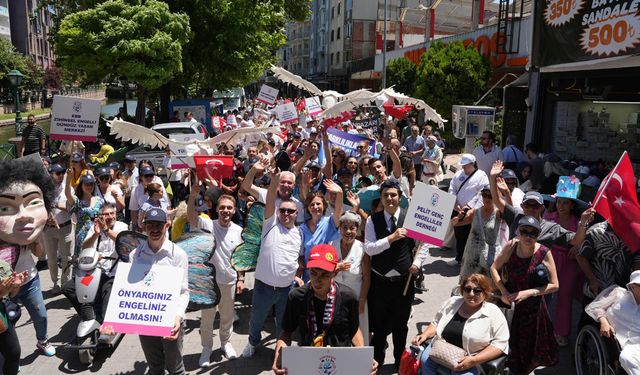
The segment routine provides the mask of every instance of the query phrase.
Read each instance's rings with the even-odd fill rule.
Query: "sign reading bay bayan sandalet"
[[[544,66],[636,54],[640,53],[640,0],[546,0],[537,5],[537,19],[541,35],[538,64]]]
[[[432,186],[427,185],[421,182],[416,182],[413,194],[413,198],[408,208],[404,223],[404,228],[407,229],[407,237],[437,246],[443,246],[444,240],[456,199],[456,197]]]
[[[101,105],[101,101],[96,99],[90,99],[55,95],[53,101],[50,134],[50,138],[56,140],[66,140],[95,142],[97,138]]]

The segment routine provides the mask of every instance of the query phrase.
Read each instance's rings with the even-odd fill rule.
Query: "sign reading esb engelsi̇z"
[[[537,8],[537,17],[541,38],[539,65],[544,66],[565,63],[584,61],[602,58],[636,54],[640,53],[640,0],[549,0],[540,2]]]
[[[180,268],[170,266],[128,263],[121,262],[118,267],[111,292],[108,306],[104,321],[104,326],[112,326],[115,332],[145,335],[150,336],[170,336],[177,315],[183,275],[184,271]]]
[[[407,236],[414,239],[438,246],[442,246],[450,220],[454,205],[455,205],[456,197],[434,187],[425,184],[421,182],[416,182],[412,200],[407,211],[404,223],[404,228],[407,229]]]
[[[89,99],[56,95],[53,100],[52,111],[52,116],[50,132],[50,138],[57,140],[69,140],[95,142],[97,138],[101,105],[101,101],[96,99]]]

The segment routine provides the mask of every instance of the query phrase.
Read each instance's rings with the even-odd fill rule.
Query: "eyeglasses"
[[[110,176],[106,176],[107,175],[103,176],[100,176],[99,179],[101,181],[108,181],[112,178]]]
[[[463,289],[464,293],[469,294],[472,292],[477,295],[482,293],[484,292],[483,289],[479,288],[468,287],[464,287]]]
[[[143,176],[144,178],[148,178],[150,177],[152,178],[156,175],[152,174],[148,174]]]
[[[297,210],[295,209],[284,208],[280,208],[279,210],[280,214],[284,214],[289,215],[295,214]]]
[[[64,175],[66,173],[63,171],[61,172],[54,172],[54,174],[60,176],[60,175]]]
[[[530,238],[535,239],[539,236],[539,232],[537,231],[520,230],[519,233],[521,236]]]

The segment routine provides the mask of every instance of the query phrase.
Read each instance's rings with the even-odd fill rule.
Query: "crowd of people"
[[[0,163],[0,295],[23,305],[33,321],[39,349],[48,357],[56,354],[48,338],[47,316],[35,260],[46,258],[54,294],[63,293],[77,311],[79,307],[70,262],[83,249],[95,247],[102,256],[100,266],[107,274],[100,286],[100,319],[104,318],[114,277],[115,240],[119,232],[130,230],[146,233],[147,238],[130,256],[131,261],[184,268],[176,323],[168,337],[139,336],[150,374],[184,374],[182,344],[189,293],[187,251],[174,244],[186,233],[198,229],[214,235],[216,243],[212,259],[220,294],[218,306],[201,310],[200,331],[202,348],[198,365],[210,367],[213,348],[213,323],[216,312],[220,312],[219,343],[225,358],[252,357],[263,341],[261,334],[266,318],[274,314],[277,341],[273,372],[283,374],[280,349],[292,343],[293,332],[299,331],[299,346],[373,346],[372,374],[387,361],[398,367],[407,343],[426,346],[421,356],[422,374],[433,374],[444,365],[432,359],[444,344],[463,349],[466,354],[447,370],[457,374],[477,374],[479,364],[505,355],[511,374],[529,374],[538,366],[555,366],[559,360],[558,346],[567,346],[571,332],[573,299],[578,299],[586,311],[581,318],[581,326],[595,319],[603,335],[624,333],[620,363],[629,374],[640,374],[639,348],[640,252],[632,253],[605,221],[578,199],[552,197],[560,174],[579,176],[585,185],[596,186],[608,172],[602,163],[594,165],[564,163],[553,155],[542,155],[536,144],[528,144],[523,153],[512,136],[501,150],[492,131],[483,132],[479,146],[471,153],[462,155],[447,190],[457,198],[445,246],[435,251],[456,256],[447,264],[460,268],[459,287],[443,305],[427,329],[410,338],[408,325],[416,291],[424,290],[422,274],[429,245],[409,238],[403,225],[417,180],[438,187],[447,172],[443,159],[445,144],[437,131],[413,118],[395,119],[380,115],[380,128],[364,129],[354,120],[335,125],[339,130],[367,137],[350,156],[339,146],[331,145],[323,123],[301,111],[299,123],[282,125],[251,100],[244,109],[226,115],[227,130],[271,123],[259,140],[218,145],[217,154],[234,156],[234,174],[219,180],[199,179],[193,169],[174,170],[167,180],[172,165],[169,153],[161,166],[126,155],[122,161],[105,164],[101,154],[88,154],[76,144],[55,161],[45,160],[45,167],[21,160]],[[237,272],[231,264],[232,253],[243,241],[251,206],[265,205],[255,272]],[[248,341],[239,355],[230,342],[234,320],[234,298],[245,290],[246,277],[254,277]],[[0,304],[0,353],[4,358],[3,374],[14,375],[19,370],[20,344],[6,304]],[[28,140],[21,148],[21,156],[41,151],[39,141]],[[391,334],[393,359],[384,358]],[[497,305],[515,306],[507,317]],[[114,334],[111,327],[102,326],[101,334]],[[28,126],[25,134],[41,134]],[[549,303],[555,303],[554,315],[549,313]]]

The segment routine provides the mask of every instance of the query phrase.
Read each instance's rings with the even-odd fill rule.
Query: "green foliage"
[[[24,89],[34,89],[38,88],[42,85],[43,71],[41,67],[36,64],[32,59],[18,52],[10,42],[4,38],[0,38],[0,78],[4,87],[10,87],[9,79],[4,79],[6,75],[10,70],[15,69],[19,70],[24,76],[22,87]]]
[[[98,83],[108,75],[123,77],[147,89],[154,89],[169,81],[178,73],[182,71],[182,45],[186,43],[190,34],[189,21],[187,15],[171,13],[166,3],[155,0],[109,0],[93,7],[70,14],[61,21],[55,40],[57,62],[61,67],[76,75],[85,83]]]
[[[417,68],[415,64],[406,58],[403,57],[389,61],[386,68],[387,85],[388,87],[395,85],[394,90],[410,96],[413,94],[415,86],[415,82],[417,74]]]
[[[453,105],[472,105],[483,93],[491,74],[491,69],[489,61],[471,46],[466,49],[461,41],[445,45],[440,42],[436,42],[422,55],[418,71],[414,96],[423,100],[431,106],[445,118],[451,120]],[[457,144],[452,135],[451,126],[445,126],[444,136],[448,145]]]

